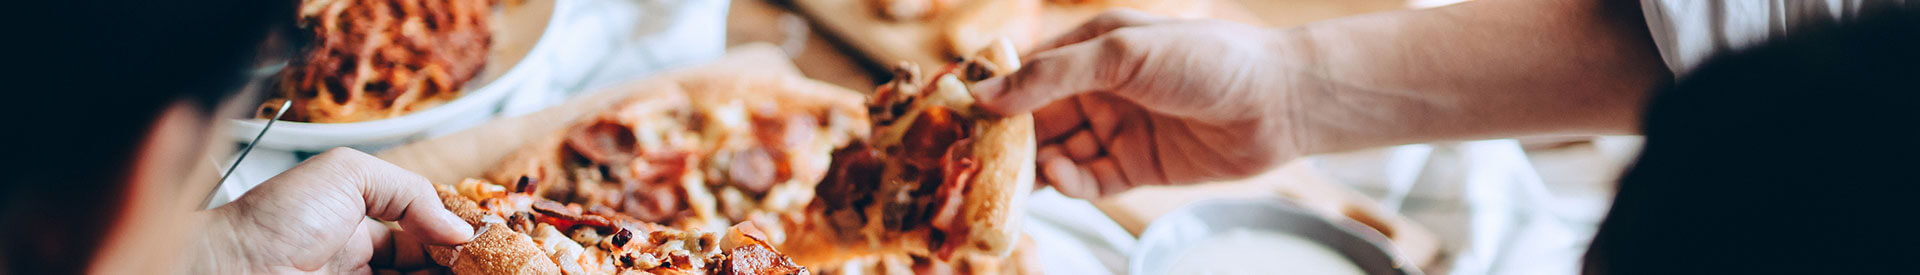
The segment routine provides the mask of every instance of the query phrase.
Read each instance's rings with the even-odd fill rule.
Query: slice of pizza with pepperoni
[[[807,268],[796,265],[767,241],[752,223],[744,223],[732,227],[723,235],[644,222],[600,206],[585,206],[575,203],[562,203],[533,196],[524,189],[504,187],[483,180],[469,179],[455,185],[436,185],[436,190],[447,208],[477,228],[475,240],[458,246],[430,246],[428,252],[432,259],[457,274],[808,274]]]

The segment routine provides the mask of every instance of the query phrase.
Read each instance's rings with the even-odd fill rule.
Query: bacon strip
[[[931,225],[945,234],[944,243],[937,247],[936,256],[944,259],[949,258],[964,242],[968,230],[967,221],[962,218],[962,207],[965,202],[964,194],[971,186],[972,178],[977,174],[979,167],[971,155],[972,139],[962,139],[953,143],[942,157],[943,161],[942,175],[943,183],[931,199],[933,214],[931,220]]]

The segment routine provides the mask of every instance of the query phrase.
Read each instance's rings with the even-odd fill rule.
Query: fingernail
[[[458,229],[465,229],[462,234],[466,236],[456,236],[460,239],[470,240],[477,238],[478,232],[474,226],[463,219],[449,212],[441,214],[439,219],[449,228]]]

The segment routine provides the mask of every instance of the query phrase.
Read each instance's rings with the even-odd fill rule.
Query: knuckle
[[[1141,18],[1145,16],[1144,12],[1127,9],[1114,9],[1103,12],[1096,17],[1090,22],[1097,22],[1097,25],[1112,28],[1123,27],[1137,24]]]
[[[1144,53],[1147,48],[1147,44],[1152,40],[1153,34],[1147,29],[1129,27],[1115,30],[1102,37],[1100,44],[1101,49],[1113,54],[1119,54],[1123,56],[1137,56]]]

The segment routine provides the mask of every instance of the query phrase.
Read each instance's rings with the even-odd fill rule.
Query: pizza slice
[[[766,241],[751,223],[743,223],[730,228],[725,236],[643,222],[602,207],[565,204],[532,196],[519,188],[511,189],[482,180],[468,179],[455,186],[436,185],[436,190],[447,208],[476,227],[476,238],[467,244],[452,246],[429,246],[428,252],[432,259],[458,274],[808,274],[807,268],[795,264]]]
[[[874,136],[865,143],[853,144],[835,152],[828,176],[816,188],[817,198],[810,204],[803,224],[795,225],[781,248],[802,253],[808,262],[848,258],[871,254],[904,253],[950,259],[959,254],[1008,255],[1019,235],[1019,215],[1025,196],[1033,188],[1035,143],[1031,115],[1002,116],[975,108],[967,85],[971,82],[1011,72],[1020,66],[1011,42],[1002,40],[980,54],[950,65],[930,78],[923,78],[910,63],[897,67],[893,81],[880,87],[867,103]]]

